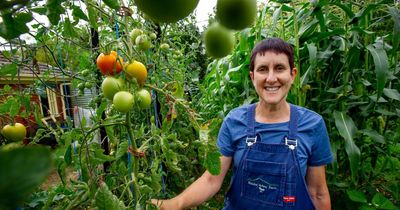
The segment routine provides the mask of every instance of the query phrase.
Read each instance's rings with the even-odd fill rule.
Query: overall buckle
[[[285,139],[285,145],[286,145],[290,148],[288,149],[294,150],[297,146],[297,139],[292,140],[287,138],[286,136]]]
[[[246,143],[248,147],[249,145],[249,147],[253,145],[253,144],[257,142],[257,136],[253,137],[247,137],[246,139]]]

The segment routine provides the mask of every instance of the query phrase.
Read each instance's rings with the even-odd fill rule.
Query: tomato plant
[[[5,138],[10,141],[22,141],[26,136],[27,132],[26,128],[23,124],[19,123],[15,123],[14,125],[10,124],[4,126],[2,130],[2,133]]]

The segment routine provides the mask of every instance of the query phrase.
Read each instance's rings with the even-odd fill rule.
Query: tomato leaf
[[[119,1],[113,0],[103,0],[104,3],[109,7],[113,9],[119,9],[120,7],[119,3],[117,2]]]
[[[13,16],[11,13],[7,13],[2,15],[3,22],[0,23],[0,36],[8,40],[13,39],[18,37],[22,34],[27,33],[29,32],[29,28],[25,25],[32,20],[33,20],[32,14],[30,13],[19,13]]]
[[[102,182],[98,190],[95,195],[94,203],[96,207],[98,207],[99,210],[119,210],[126,209],[126,208],[123,202],[109,190],[108,186],[103,182]]]
[[[4,65],[0,67],[0,76],[4,76],[8,74],[10,74],[12,78],[12,79],[16,76],[17,72],[17,64],[6,64],[8,65]]]
[[[49,22],[53,25],[57,25],[60,20],[60,17],[65,11],[61,4],[64,1],[62,0],[47,0],[46,4],[47,12],[47,16],[49,20]]]
[[[73,9],[72,14],[76,19],[81,19],[87,21],[89,21],[88,17],[86,15],[80,8],[80,7],[73,5],[72,8]]]
[[[126,155],[128,151],[128,142],[126,141],[122,141],[124,142],[121,142],[118,146],[116,154],[116,159],[119,159]]]
[[[47,9],[44,7],[38,7],[34,8],[31,8],[30,11],[37,13],[41,15],[46,15]]]
[[[51,155],[49,150],[44,147],[37,147],[33,146],[31,147],[25,147],[15,148],[8,150],[0,149],[0,163],[1,167],[0,174],[0,209],[10,209],[15,208],[19,205],[21,205],[31,192],[43,182],[49,173],[51,168]]]
[[[87,3],[86,6],[87,4],[87,9],[89,18],[89,22],[92,28],[96,29],[98,28],[97,21],[97,10],[92,6]]]
[[[95,165],[99,164],[103,164],[105,162],[110,161],[114,161],[115,159],[114,157],[107,155],[104,154],[104,150],[100,147],[100,144],[90,144],[89,148],[90,152],[90,159],[91,163],[95,164]]]
[[[69,18],[66,18],[64,22],[64,27],[63,34],[64,36],[73,38],[74,37],[78,37],[78,35],[75,30],[73,25],[71,23]]]

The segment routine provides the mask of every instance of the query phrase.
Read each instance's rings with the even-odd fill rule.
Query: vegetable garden
[[[395,0],[338,1],[316,0],[287,1],[281,0],[260,1],[254,8],[249,1],[238,7],[234,15],[221,9],[230,3],[243,4],[243,0],[218,0],[214,14],[210,14],[208,27],[199,28],[193,12],[199,2],[195,0],[171,0],[166,2],[158,0],[97,0],[70,1],[60,0],[7,0],[0,2],[0,34],[2,38],[0,58],[0,209],[157,209],[150,202],[150,198],[170,198],[181,192],[206,170],[216,175],[220,172],[219,152],[215,145],[219,128],[225,115],[235,107],[258,101],[249,76],[250,53],[255,43],[267,37],[279,37],[294,45],[295,63],[299,73],[288,97],[291,103],[306,107],[321,114],[326,123],[335,160],[327,168],[327,178],[333,209],[400,209],[400,2]],[[221,191],[197,209],[222,209],[224,195],[229,183],[228,176]],[[45,188],[44,184],[51,173],[61,180]],[[49,24],[38,21],[38,17],[45,17]],[[236,20],[238,14],[245,14],[244,19]],[[26,36],[35,41],[27,43]]]

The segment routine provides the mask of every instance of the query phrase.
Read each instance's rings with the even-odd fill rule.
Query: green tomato
[[[151,94],[145,89],[141,89],[136,93],[136,97],[138,102],[139,107],[143,109],[146,109],[150,107],[151,103]]]
[[[160,46],[160,49],[164,51],[168,50],[170,46],[166,43],[162,43]]]
[[[109,76],[105,78],[102,83],[101,88],[104,96],[110,100],[113,100],[114,95],[119,91],[125,89],[125,83],[123,79],[122,78],[118,78],[118,79],[111,76]]]
[[[155,40],[157,37],[158,36],[154,33],[152,33],[148,36],[150,36],[150,39]]]
[[[77,87],[80,91],[84,91],[85,87],[85,83],[79,83]]]
[[[147,50],[151,47],[151,43],[148,37],[148,36],[143,34],[143,35],[138,36],[135,41],[136,44],[139,49],[142,50],[146,51]]]
[[[90,89],[94,86],[93,85],[91,82],[85,82],[84,85],[85,83],[85,88]]]
[[[216,22],[209,26],[205,33],[204,37],[205,41],[205,45],[207,54],[215,58],[221,58],[231,53],[234,47],[235,42],[235,38],[233,32],[228,29],[227,29]]]
[[[9,125],[4,126],[1,133],[7,140],[12,141],[22,141],[26,136],[27,132],[26,128],[23,124],[19,123],[15,123],[15,125],[7,124]]]
[[[86,69],[81,72],[82,76],[87,77],[90,73],[91,72],[87,69]]]
[[[163,1],[157,0],[135,0],[135,3],[139,10],[140,10],[150,17],[153,20],[158,23],[173,23],[188,16],[197,6],[199,0],[161,0]]]
[[[134,102],[134,97],[130,92],[124,91],[118,91],[114,96],[113,100],[113,104],[115,108],[117,111],[125,113],[131,110],[133,106]]]
[[[257,14],[257,0],[218,0],[216,8],[216,15],[218,20],[220,24],[230,29],[237,30],[241,30],[252,25],[255,21]]]
[[[135,43],[136,38],[144,33],[143,32],[141,29],[139,29],[136,28],[132,30],[130,36],[131,36],[131,40]]]

